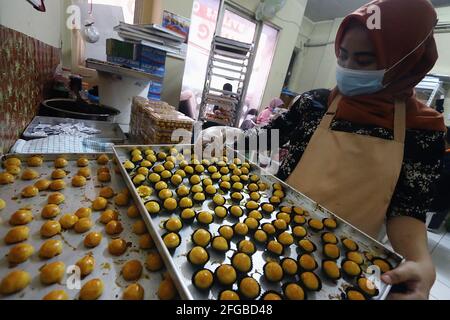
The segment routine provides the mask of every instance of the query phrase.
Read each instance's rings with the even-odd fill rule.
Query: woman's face
[[[357,70],[377,70],[378,68],[375,50],[367,32],[365,28],[361,26],[352,26],[346,32],[340,46],[340,51],[338,59],[338,64],[342,67]]]

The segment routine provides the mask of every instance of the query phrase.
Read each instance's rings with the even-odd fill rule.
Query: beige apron
[[[397,101],[395,107],[394,140],[388,140],[359,134],[334,131],[329,129],[339,102],[342,97],[338,96],[333,102],[311,139],[299,163],[286,182],[293,187],[332,212],[351,223],[356,227],[373,237],[377,237],[384,223],[387,211],[401,171],[404,154],[404,149],[406,110],[405,103]]]

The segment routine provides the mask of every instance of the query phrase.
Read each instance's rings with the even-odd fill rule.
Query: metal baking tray
[[[91,135],[90,137],[96,139],[103,140],[104,142],[119,143],[125,143],[126,137],[119,125],[115,123],[98,121],[78,119],[66,118],[52,117],[36,116],[28,126],[23,134],[23,138],[28,139],[35,139],[40,138],[32,135],[33,130],[40,124],[53,125],[57,125],[63,123],[83,123],[87,126],[101,131],[100,133]]]
[[[71,299],[78,299],[78,290],[69,290],[65,284],[69,275],[64,276],[63,283],[47,286],[41,284],[39,278],[39,269],[44,265],[51,262],[62,261],[68,267],[75,264],[78,260],[89,253],[92,253],[96,261],[96,266],[93,273],[81,280],[81,285],[94,278],[102,278],[104,285],[104,291],[99,300],[112,300],[121,299],[123,290],[131,282],[126,282],[121,275],[121,270],[124,263],[130,260],[139,260],[144,266],[148,252],[139,248],[139,237],[132,232],[132,224],[137,221],[128,217],[127,212],[128,207],[117,207],[109,199],[108,208],[117,211],[124,230],[119,236],[110,236],[104,231],[105,226],[98,221],[101,212],[93,211],[91,215],[94,225],[90,231],[102,232],[103,238],[100,245],[93,249],[84,248],[83,242],[85,234],[77,234],[73,230],[65,231],[53,238],[63,240],[64,248],[62,254],[49,260],[43,260],[39,258],[37,252],[44,241],[39,234],[40,228],[44,221],[40,214],[43,206],[47,204],[47,197],[51,192],[42,192],[36,197],[29,199],[21,199],[20,192],[24,187],[33,184],[37,179],[33,181],[24,181],[17,179],[13,184],[0,186],[0,197],[6,201],[7,207],[0,212],[0,279],[10,272],[15,269],[21,269],[30,273],[32,280],[31,284],[21,292],[8,296],[0,296],[0,299],[15,300],[15,299],[40,300],[50,291],[60,289],[65,290]],[[108,164],[112,178],[110,183],[102,183],[97,180],[96,174],[99,167],[104,167],[97,164],[95,160],[100,154],[67,154],[63,156],[70,162],[64,170],[69,172],[65,180],[67,187],[61,191],[65,196],[65,202],[60,205],[61,215],[56,218],[57,221],[62,214],[73,213],[81,207],[90,207],[92,202],[98,195],[100,188],[104,186],[109,186],[117,193],[127,188],[120,174],[115,174],[113,161]],[[5,256],[12,246],[7,245],[2,241],[5,235],[11,227],[9,223],[10,217],[17,209],[31,207],[35,219],[28,226],[30,230],[30,236],[27,242],[35,247],[35,252],[28,261],[11,269]],[[163,272],[151,273],[144,267],[142,275],[138,282],[144,287],[146,300],[158,299],[157,294],[158,288],[162,278]],[[83,188],[75,188],[71,186],[71,179],[79,169],[76,165],[76,160],[82,156],[90,160],[89,166],[92,172],[92,177]],[[107,248],[110,240],[118,237],[122,238],[131,244],[124,255],[117,257],[111,255]],[[40,173],[41,177],[51,180],[50,175],[54,168],[53,162],[59,155],[47,155],[43,155],[44,162],[42,166],[33,169]],[[2,157],[2,161],[10,157],[16,157],[22,160],[27,159],[31,155],[19,155],[15,154]],[[22,171],[27,167],[26,161],[22,161]],[[109,154],[111,160],[113,156]]]
[[[198,268],[193,267],[187,260],[187,254],[193,246],[190,235],[201,226],[195,222],[185,226],[179,233],[182,240],[181,244],[172,254],[165,246],[161,237],[165,232],[162,226],[167,219],[178,214],[179,210],[172,214],[168,214],[163,211],[158,215],[150,216],[145,208],[143,200],[139,197],[128,173],[122,165],[124,161],[129,159],[130,151],[135,148],[152,148],[156,153],[160,150],[167,150],[168,146],[150,146],[137,145],[133,146],[115,146],[113,150],[120,164],[121,171],[138,207],[161,254],[182,298],[189,300],[198,300],[217,299],[219,294],[224,288],[217,284],[207,293],[201,292],[194,287],[191,280],[193,275]],[[338,238],[346,237],[354,240],[358,243],[360,251],[373,256],[387,259],[395,267],[403,262],[403,258],[399,255],[364,233],[275,177],[266,173],[263,169],[248,161],[252,166],[251,173],[260,175],[262,181],[268,183],[269,187],[276,182],[282,184],[286,195],[281,205],[300,206],[307,210],[311,218],[323,219],[329,217],[335,218],[338,223],[338,228],[334,232]],[[282,283],[269,283],[263,276],[263,266],[268,261],[273,260],[271,256],[264,252],[265,248],[257,243],[257,252],[252,256],[253,268],[249,275],[254,277],[261,285],[262,293],[273,290],[282,293]],[[353,284],[342,278],[336,283],[324,279],[316,269],[316,274],[320,276],[322,281],[322,291],[315,293],[308,293],[308,299],[317,300],[337,300],[342,299],[342,293]],[[230,248],[226,255],[220,254],[209,248],[210,260],[204,267],[212,271],[224,263],[231,263],[231,258],[236,249],[237,242],[244,238],[233,239]],[[229,216],[220,222],[215,216],[215,222],[208,227],[213,236],[218,235],[218,228],[223,225],[234,225],[238,220]],[[313,255],[318,263],[321,264],[321,246],[320,233],[316,234],[309,234],[306,238],[313,241],[319,249]],[[379,288],[379,294],[374,300],[385,300],[392,286],[381,283]],[[299,250],[293,245],[285,251],[283,257],[291,257],[297,261]],[[204,203],[193,208],[197,212],[203,210],[212,211],[212,201],[208,198]],[[260,203],[267,202],[270,195],[266,191],[261,193]],[[275,210],[270,219],[263,218],[260,222],[261,224],[272,221],[279,211]],[[180,151],[184,149],[194,147],[189,145],[178,145],[174,147]],[[250,195],[243,193],[244,197],[241,206],[247,201]],[[283,282],[298,281],[294,278],[286,277]],[[244,156],[236,153],[234,156],[247,161]],[[151,199],[157,200],[156,194],[152,194]],[[371,276],[366,271],[363,266],[365,276]],[[343,258],[342,254],[338,261],[338,266]],[[224,206],[228,207],[231,203],[227,202]],[[245,218],[245,214],[240,220],[242,222]],[[237,289],[236,283],[232,289]],[[247,235],[244,239],[251,239]],[[185,178],[184,183],[188,183]]]

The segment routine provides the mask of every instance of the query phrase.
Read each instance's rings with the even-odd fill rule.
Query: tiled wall
[[[0,25],[0,41],[1,45],[0,50],[0,153],[7,153],[10,148],[22,133],[37,113],[39,105],[45,98],[45,93],[51,82],[54,71],[60,60],[60,49],[55,48],[19,32]]]

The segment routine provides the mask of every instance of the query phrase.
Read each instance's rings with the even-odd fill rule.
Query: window
[[[194,3],[191,21],[191,29],[188,44],[188,48],[185,71],[183,81],[183,91],[190,91],[193,95],[197,104],[196,115],[198,114],[204,87],[211,44],[216,28],[221,36],[235,40],[250,43],[257,41],[258,47],[245,101],[243,113],[244,117],[248,110],[253,109],[259,110],[264,93],[278,40],[278,29],[268,25],[256,21],[252,18],[241,12],[237,9],[226,6],[224,7],[223,17],[221,26],[217,26],[220,2],[219,0],[195,0]],[[213,87],[218,88],[222,88],[226,81],[225,79],[220,83],[213,83]]]

